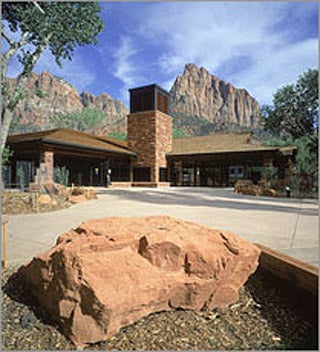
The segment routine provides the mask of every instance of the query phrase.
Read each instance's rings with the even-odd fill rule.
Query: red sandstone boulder
[[[262,195],[265,196],[272,197],[276,197],[277,195],[277,194],[276,190],[275,190],[271,188],[266,188],[262,190]]]
[[[277,192],[273,189],[268,187],[267,186],[265,182],[261,182],[260,181],[258,185],[252,184],[254,183],[250,180],[238,180],[235,184],[234,192],[246,195],[262,196],[275,197],[277,196]]]
[[[87,199],[85,195],[84,194],[80,194],[78,195],[71,195],[68,197],[68,201],[69,199],[70,203],[75,204],[80,203],[86,201],[87,201]]]
[[[50,195],[44,194],[40,194],[38,198],[38,200],[39,204],[46,205],[51,204],[52,199],[51,199]]]
[[[238,300],[238,290],[257,267],[260,250],[255,246],[242,240],[234,234],[215,230],[193,223],[179,220],[165,216],[134,218],[111,218],[97,219],[84,222],[79,227],[60,236],[52,249],[36,257],[26,266],[20,268],[19,273],[38,301],[59,324],[66,335],[78,346],[105,340],[118,332],[121,327],[128,325],[153,312],[178,309],[211,309],[228,305]]]
[[[250,180],[239,180],[235,183],[235,187],[234,192],[246,195],[252,195],[257,196],[261,195],[261,187],[257,186],[259,185],[252,184],[254,183]]]
[[[88,189],[79,187],[77,187],[72,190],[71,189],[71,193],[68,198],[69,201],[74,204],[83,202],[87,200],[97,199],[98,197],[96,191],[92,189]]]

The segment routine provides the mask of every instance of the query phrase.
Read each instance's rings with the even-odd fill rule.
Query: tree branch
[[[10,47],[14,46],[15,42],[11,39],[8,33],[2,28],[2,35],[6,40],[10,46]]]
[[[38,45],[35,50],[31,56],[31,60],[29,64],[24,66],[23,72],[20,74],[17,81],[18,85],[21,85],[21,81],[24,81],[24,77],[27,77],[32,71],[35,65],[43,51],[45,50],[49,42],[52,35],[52,33],[50,33],[45,39],[43,43]]]
[[[20,41],[19,42],[15,42],[9,37],[7,33],[6,32],[7,37],[6,39],[11,47],[3,54],[2,73],[2,79],[4,79],[5,78],[7,74],[7,70],[9,62],[14,55],[15,55],[19,48],[20,48],[24,45],[27,44],[27,39],[30,33],[29,32],[25,32],[21,37]],[[3,30],[2,33],[6,33]]]

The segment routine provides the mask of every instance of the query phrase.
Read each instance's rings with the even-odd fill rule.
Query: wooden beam
[[[286,280],[295,286],[301,289],[309,292],[317,296],[318,294],[318,268],[312,265],[303,262],[297,259],[284,254],[278,251],[272,249],[263,245],[255,243],[261,249],[261,253],[259,261],[260,267],[270,272],[276,276],[282,279]]]

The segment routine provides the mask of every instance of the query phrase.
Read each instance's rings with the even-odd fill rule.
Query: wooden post
[[[4,213],[2,216],[2,237],[3,253],[2,259],[3,257],[2,263],[2,267],[4,271],[6,268],[6,229],[7,217]]]
[[[39,194],[37,191],[36,196],[36,211],[38,214],[39,210]]]

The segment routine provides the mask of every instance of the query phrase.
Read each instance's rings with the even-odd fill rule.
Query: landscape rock
[[[277,191],[275,189],[269,188],[266,188],[262,189],[262,195],[265,196],[272,197],[276,197],[277,195]]]
[[[70,202],[75,204],[78,203],[83,202],[87,200],[97,199],[98,197],[96,191],[92,189],[89,189],[81,187],[76,187],[71,190],[71,193],[68,198]]]
[[[42,186],[45,191],[50,194],[63,195],[67,195],[69,192],[68,188],[65,186],[61,184],[57,183],[47,183]]]
[[[30,313],[23,315],[20,320],[20,324],[22,328],[26,329],[30,329],[35,325],[36,319],[35,315],[31,312]]]
[[[238,180],[235,184],[234,192],[239,194],[250,195],[258,196],[261,195],[261,187],[257,186],[259,185],[252,184],[254,183],[250,180]]]
[[[214,230],[194,223],[179,220],[166,216],[154,216],[137,218],[118,218],[114,217],[85,221],[78,227],[60,236],[55,246],[46,252],[38,255],[27,265],[20,268],[18,274],[38,302],[60,326],[65,335],[77,346],[105,340],[111,337],[124,327],[154,312],[181,309],[200,310],[226,306],[238,300],[238,290],[257,268],[260,251],[257,247],[244,241],[234,234],[223,231]]]
[[[87,200],[86,196],[84,194],[80,194],[78,195],[70,195],[68,198],[69,202],[72,202],[70,203],[75,204],[83,202]]]
[[[46,194],[40,194],[38,198],[39,205],[40,204],[44,204],[42,205],[49,204],[51,203],[51,199],[50,195]]]
[[[257,185],[256,185],[250,180],[238,180],[235,184],[234,192],[240,194],[257,196],[261,196],[276,197],[277,195],[277,191],[273,189],[268,187],[265,182],[261,182]]]

